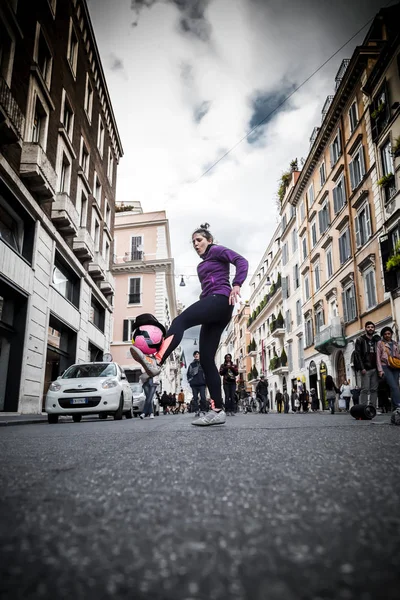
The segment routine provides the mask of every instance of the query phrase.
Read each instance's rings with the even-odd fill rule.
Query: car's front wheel
[[[131,419],[132,417],[132,408],[130,408],[129,411],[128,410],[125,414],[125,416],[127,419]]]
[[[57,424],[58,422],[58,415],[56,414],[48,414],[48,423],[51,424]]]
[[[123,394],[121,394],[119,406],[117,410],[114,414],[114,420],[122,420],[123,410],[124,399]]]
[[[138,413],[133,413],[134,418],[137,418],[138,417]]]
[[[73,415],[72,416],[73,422],[77,423],[80,422],[81,422],[82,417],[83,416],[79,414],[75,414]]]

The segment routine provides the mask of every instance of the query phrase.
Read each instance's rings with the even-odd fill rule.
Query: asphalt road
[[[348,415],[312,414],[308,415],[242,415],[227,419],[227,426],[200,428],[191,427],[191,415],[161,416],[153,420],[89,421],[1,428],[0,433],[0,534],[0,594],[9,599],[51,599],[123,598],[161,600],[396,600],[400,598],[400,428],[389,424],[388,416],[379,416],[372,422],[355,421]]]

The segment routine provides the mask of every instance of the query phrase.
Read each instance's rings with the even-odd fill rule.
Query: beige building
[[[171,252],[169,226],[165,211],[143,213],[140,203],[135,202],[125,206],[120,205],[117,210],[115,220],[114,253],[112,269],[115,280],[114,324],[111,351],[113,357],[125,370],[130,381],[137,381],[142,369],[131,357],[130,350],[134,318],[141,313],[152,313],[167,329],[177,314],[177,306],[175,290],[174,262]],[[178,347],[169,358],[160,376],[161,385],[158,391],[179,392],[181,381],[180,348]]]

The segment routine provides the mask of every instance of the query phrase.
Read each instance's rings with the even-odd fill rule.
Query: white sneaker
[[[223,410],[219,411],[211,410],[208,413],[192,422],[193,425],[200,426],[205,426],[225,424],[226,420],[226,415]]]
[[[135,346],[131,346],[130,351],[132,356],[144,369],[149,376],[150,377],[154,377],[160,374],[162,368],[158,366],[156,360],[149,356],[144,354],[140,349]]]
[[[140,414],[140,419],[144,419],[145,418],[145,414],[143,413]]]
[[[154,415],[153,413],[150,415],[150,419],[154,419]]]

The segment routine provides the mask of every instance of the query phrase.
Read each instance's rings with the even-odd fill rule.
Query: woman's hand
[[[380,376],[382,378],[384,375],[383,371],[378,371],[379,378]]]
[[[235,305],[239,300],[241,298],[240,293],[240,286],[237,285],[233,286],[233,287],[229,297],[229,304],[231,305]]]

